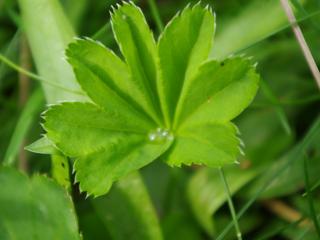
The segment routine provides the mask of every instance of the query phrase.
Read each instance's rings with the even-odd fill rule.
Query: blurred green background
[[[217,27],[213,50],[210,57],[222,60],[232,55],[244,54],[252,57],[252,63],[257,62],[262,81],[258,95],[250,107],[235,121],[239,127],[245,147],[245,155],[239,159],[240,164],[225,169],[237,212],[241,214],[239,221],[245,239],[319,239],[314,222],[320,215],[320,115],[320,96],[318,88],[289,25],[279,1],[275,0],[206,0],[201,3],[211,5],[216,13]],[[220,239],[236,239],[222,183],[216,170],[198,166],[171,169],[159,160],[141,170],[143,186],[131,186],[136,190],[133,194],[120,186],[113,189],[108,195],[95,199],[87,198],[78,192],[77,186],[73,187],[72,195],[78,217],[79,227],[84,239],[144,239],[141,229],[153,227],[159,221],[163,238],[175,240]],[[42,11],[34,11],[34,18],[44,20],[32,25],[31,19],[21,15],[21,5],[25,10],[32,1],[0,0],[0,53],[22,68],[48,79],[52,76],[59,76],[51,58],[62,56],[62,52],[55,52],[60,36],[48,40],[50,31],[61,33],[71,31],[65,23],[69,21],[77,36],[92,37],[118,52],[109,23],[111,6],[119,1],[95,0],[48,0],[47,4],[56,8],[60,3],[67,18],[58,17],[58,22],[50,21]],[[31,175],[38,172],[53,176],[50,157],[26,152],[23,147],[38,139],[42,131],[40,114],[46,107],[45,96],[38,81],[16,71],[0,61],[0,161],[13,162],[21,170]],[[290,1],[316,63],[320,63],[320,0]],[[167,0],[155,1],[155,6],[148,0],[135,0],[136,4],[141,7],[156,37],[159,35],[153,7],[157,9],[164,24],[188,3],[197,1]],[[155,208],[158,220],[148,219],[146,208]],[[311,192],[306,196],[306,177]],[[150,197],[152,205],[148,206]],[[30,44],[34,51],[30,52]]]

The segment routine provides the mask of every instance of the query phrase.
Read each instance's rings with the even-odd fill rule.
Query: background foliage
[[[2,229],[28,229],[31,225],[17,226],[18,219],[31,213],[19,211],[11,219],[4,214],[6,208],[24,209],[21,189],[26,189],[33,197],[31,204],[36,210],[42,197],[39,192],[47,192],[56,196],[42,201],[46,203],[39,209],[51,209],[51,203],[63,199],[58,216],[66,214],[73,206],[66,192],[55,183],[36,173],[46,174],[70,191],[78,219],[79,230],[85,239],[234,239],[235,235],[227,206],[223,185],[216,170],[201,167],[169,168],[159,160],[116,184],[107,195],[94,199],[78,192],[78,186],[69,186],[74,181],[72,173],[69,180],[68,160],[56,154],[51,159],[45,155],[38,155],[25,152],[22,148],[37,139],[42,132],[39,126],[39,113],[46,108],[45,98],[49,104],[61,100],[74,100],[79,98],[77,94],[78,88],[69,66],[63,63],[63,51],[74,36],[89,36],[99,40],[117,52],[117,47],[111,33],[108,10],[116,1],[65,0],[59,1],[25,0],[15,1],[5,0],[0,2],[0,53],[23,68],[38,74],[45,90],[41,91],[39,82],[17,72],[0,62],[0,159],[5,164],[11,164],[33,177],[29,178],[1,166],[0,183],[12,187],[0,189],[0,233],[7,232]],[[319,194],[320,146],[319,92],[278,1],[273,0],[261,1],[229,0],[225,1],[202,1],[213,6],[217,16],[217,31],[211,57],[221,60],[230,55],[245,54],[252,57],[252,62],[258,62],[258,71],[263,77],[258,95],[252,105],[236,121],[242,134],[245,156],[241,157],[239,165],[224,169],[237,210],[241,216],[239,223],[245,239],[318,239],[316,224],[319,210]],[[316,0],[292,1],[296,15],[316,61],[320,62],[319,25],[320,2]],[[175,13],[186,5],[187,1],[156,1],[162,21],[166,23]],[[155,16],[153,1],[135,1],[143,10],[155,33],[159,33],[159,22]],[[65,239],[78,239],[76,223],[67,228],[61,228],[60,233],[66,232]],[[45,212],[43,223],[55,217],[45,211],[34,211],[32,216]],[[0,235],[0,239],[22,239],[27,235],[19,236]],[[66,221],[76,222],[74,215],[66,217]],[[42,232],[31,232],[31,237]],[[313,194],[303,194],[311,189]]]

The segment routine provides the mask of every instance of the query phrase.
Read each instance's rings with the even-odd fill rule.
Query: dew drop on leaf
[[[158,128],[155,130],[150,132],[148,136],[148,137],[151,142],[155,142],[160,143],[167,141],[171,141],[173,140],[173,136],[171,132],[169,130],[160,128]]]

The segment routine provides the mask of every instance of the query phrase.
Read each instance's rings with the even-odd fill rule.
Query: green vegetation
[[[280,1],[239,0],[190,2],[180,1],[140,1],[128,2],[76,0],[6,0],[0,3],[0,162],[0,239],[110,239],[114,240],[131,239],[182,239],[320,239],[319,221],[320,121],[319,115],[320,99],[319,89],[290,26]],[[316,63],[320,62],[319,35],[320,6],[317,0],[291,0],[292,8]]]

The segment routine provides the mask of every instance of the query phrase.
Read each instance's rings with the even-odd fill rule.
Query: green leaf
[[[43,104],[43,95],[40,89],[36,89],[30,97],[23,111],[20,116],[18,121],[16,125],[5,154],[4,156],[3,163],[6,165],[12,165],[14,162],[19,151],[19,149],[23,143],[23,140],[29,129],[32,126],[33,120],[36,114],[39,114],[41,108]]]
[[[74,92],[79,92],[81,93],[79,84],[76,80],[71,67],[65,59],[65,49],[70,42],[72,42],[75,35],[71,25],[62,8],[59,1],[53,0],[46,0],[45,2],[41,0],[18,0],[24,30],[31,48],[32,55],[38,72],[41,77],[48,81],[67,89],[75,91],[62,91],[61,88],[57,88],[43,82],[42,85],[47,103],[51,104],[66,100],[73,101],[85,101],[89,99],[84,94],[75,94]],[[32,146],[32,150],[52,154],[56,150],[49,145],[45,146],[43,142],[38,142],[37,144]],[[53,165],[53,169],[58,169],[60,166]]]
[[[130,118],[136,118],[135,116],[139,115],[149,121],[149,117],[140,110],[142,110],[138,103],[146,103],[144,100],[146,96],[141,95],[142,91],[130,75],[127,65],[110,50],[106,48],[101,44],[92,40],[88,39],[86,40],[79,40],[69,45],[66,53],[69,61],[72,65],[78,81],[83,89],[94,102],[106,109],[115,109]]]
[[[69,172],[70,172],[69,167],[68,158],[61,153],[46,136],[44,136],[38,140],[25,148],[25,150],[27,150],[31,152],[42,154],[50,154],[51,156],[52,164],[52,168],[51,170],[53,179],[55,179],[60,185],[65,187],[69,191],[71,187]]]
[[[183,90],[184,85],[195,73],[200,64],[208,57],[213,37],[214,29],[214,17],[211,10],[202,8],[199,3],[192,7],[189,6],[184,9],[181,14],[176,15],[168,24],[159,39],[158,48],[160,70],[159,75],[159,93],[163,112],[166,119],[166,123],[170,126],[171,121],[173,120],[175,109],[179,99],[180,94]]]
[[[48,0],[44,2],[36,0],[20,0],[20,5],[22,13],[28,16],[23,19],[29,39],[33,47],[33,53],[36,58],[37,66],[40,71],[42,76],[50,80],[57,80],[66,87],[73,86],[78,86],[70,67],[63,60],[65,46],[73,39],[74,34],[67,19],[63,13],[58,1],[54,0]],[[150,202],[145,199],[148,198],[146,191],[140,195],[138,189],[144,189],[144,182],[135,180],[131,183],[132,178],[126,178],[121,181],[121,186],[116,184],[115,190],[120,189],[125,193],[125,198],[120,197],[115,200],[118,204],[124,202],[124,198],[129,204],[134,199],[136,207],[133,213],[140,218],[140,212],[146,209],[148,213],[144,215],[145,221],[153,230],[144,230],[152,233],[150,239],[161,239],[156,237],[159,231],[152,214],[153,208]],[[73,101],[83,100],[77,96],[63,91],[57,90],[49,86],[45,88],[47,99],[49,103],[66,100]],[[118,223],[127,216],[128,211],[126,209],[126,214],[118,215]],[[132,93],[139,99],[132,85],[126,93]],[[149,122],[143,121],[138,129],[150,126]],[[71,240],[72,238],[67,236],[61,236],[56,239],[65,239]],[[135,229],[135,232],[142,231],[148,226],[145,224],[143,229]],[[118,72],[117,83],[121,74],[125,75],[125,72]],[[58,169],[59,161],[54,161],[58,165],[54,165],[54,169]],[[67,135],[64,141],[67,142],[69,138]],[[71,119],[73,115],[66,115]],[[132,121],[138,122],[133,117]],[[12,190],[17,188],[11,188],[10,195]],[[81,149],[81,145],[78,145],[79,149]],[[53,171],[53,175],[58,178]],[[113,116],[108,122],[112,121]],[[101,207],[105,209],[106,205]],[[20,239],[28,239],[24,237]],[[63,123],[63,118],[60,122]],[[62,175],[62,180],[65,179]],[[80,119],[85,115],[83,114]],[[86,139],[86,135],[83,139]],[[55,209],[53,206],[51,209]],[[89,174],[94,175],[94,173]]]
[[[202,227],[213,237],[215,231],[213,223],[212,216],[226,201],[227,196],[226,196],[223,184],[219,176],[219,172],[217,170],[207,169],[201,169],[194,174],[190,179],[188,186],[187,192],[189,201],[193,212],[196,218]],[[235,193],[242,187],[250,181],[261,172],[254,169],[243,170],[236,167],[225,168],[226,176],[230,190],[231,194]]]
[[[210,123],[222,123],[230,121],[240,114],[252,101],[258,89],[259,76],[252,65],[249,60],[245,60],[241,58],[233,58],[220,63],[213,60],[202,65],[194,79],[188,84],[186,92],[182,99],[183,110],[181,112],[180,122],[180,127]]]
[[[224,59],[231,54],[235,54],[260,41],[281,28],[287,24],[287,18],[280,4],[276,1],[264,1],[256,0],[251,2],[245,8],[241,8],[241,11],[228,21],[221,24],[219,29],[223,29],[223,31],[218,32],[215,40],[215,44],[210,54],[210,56],[216,59]],[[265,14],[267,12],[270,14]]]
[[[164,158],[167,163],[172,166],[181,166],[181,164],[191,165],[192,164],[204,164],[211,167],[218,167],[227,164],[234,163],[238,154],[240,149],[239,146],[240,140],[236,137],[237,129],[233,124],[229,123],[223,124],[210,124],[193,126],[192,128],[187,128],[177,134],[174,143]]]
[[[108,192],[113,182],[118,180],[131,172],[139,169],[159,157],[162,153],[166,151],[171,144],[171,141],[167,141],[155,144],[147,141],[144,136],[134,135],[129,136],[122,136],[112,141],[101,150],[85,156],[77,158],[74,167],[76,171],[76,180],[80,182],[80,190],[85,191],[96,196],[102,195]]]
[[[44,115],[45,122],[43,126],[47,133],[47,137],[54,142],[58,149],[59,149],[68,156],[75,157],[88,154],[99,150],[113,138],[126,137],[130,135],[141,135],[145,140],[147,137],[148,131],[152,129],[152,125],[149,129],[145,122],[139,120],[139,118],[129,119],[124,118],[116,112],[105,110],[91,103],[70,102],[66,102],[59,105],[54,105],[47,110]]]
[[[112,28],[117,42],[129,68],[131,75],[139,89],[141,89],[141,95],[145,98],[143,102],[150,116],[161,126],[162,124],[160,117],[161,117],[159,101],[157,93],[157,68],[156,64],[157,58],[156,44],[151,31],[148,26],[141,10],[132,2],[128,3],[123,1],[123,5],[114,11],[111,17],[112,21]]]
[[[48,240],[57,239],[80,240],[75,212],[70,198],[67,194],[64,189],[60,187],[55,183],[45,177],[37,175],[30,179],[15,170],[3,166],[0,170],[0,183],[1,187],[0,204],[0,239],[5,240],[11,240],[39,239]]]
[[[162,221],[162,225],[164,234],[164,238],[167,240],[199,240],[203,239],[202,231],[201,230],[195,222],[194,219],[191,214],[186,214],[185,211],[172,211],[175,212],[169,215],[163,220]]]
[[[243,111],[252,100],[256,92],[259,78],[249,61],[238,58],[228,60],[222,63],[211,61],[205,62],[210,51],[214,28],[214,17],[210,9],[203,8],[198,4],[192,7],[187,7],[169,23],[158,42],[158,49],[142,13],[133,3],[123,3],[112,15],[113,31],[125,60],[124,62],[109,50],[93,40],[79,40],[69,45],[67,52],[68,58],[76,74],[78,82],[94,103],[64,103],[51,107],[44,115],[47,137],[67,156],[75,159],[76,180],[80,182],[80,188],[90,194],[101,195],[109,190],[113,182],[135,170],[139,169],[162,155],[169,165],[176,166],[195,164],[205,164],[211,167],[216,167],[235,162],[240,149],[237,129],[230,121]],[[159,102],[158,93],[161,97],[161,108]],[[174,141],[173,147],[169,148]]]
[[[68,158],[63,155],[60,153],[55,153],[51,155],[52,163],[52,168],[51,173],[52,171],[52,176],[60,185],[64,187],[69,191],[71,190],[70,174]]]
[[[300,190],[301,186],[304,184],[303,179],[303,167],[304,153],[308,151],[314,151],[319,148],[318,143],[320,140],[320,120],[318,117],[315,121],[315,127],[310,129],[307,136],[299,143],[294,146],[286,153],[282,157],[278,158],[272,166],[267,166],[265,169],[264,174],[253,183],[249,187],[246,192],[246,196],[253,196],[260,188],[263,183],[268,181],[274,173],[278,171],[285,166],[286,166],[281,175],[277,176],[276,180],[271,182],[266,190],[258,196],[262,199],[274,198],[277,197],[286,196]],[[319,176],[320,166],[316,165],[310,169],[310,177],[314,182]],[[315,162],[319,161],[319,156],[311,159]]]
[[[80,90],[79,84],[75,80],[75,78],[71,68],[64,59],[64,52],[67,45],[72,41],[75,34],[58,1],[54,0],[49,0],[44,2],[41,0],[19,0],[19,6],[21,11],[23,26],[28,38],[36,65],[39,74],[47,80],[64,87],[68,89],[72,89],[76,91]],[[44,83],[43,86],[46,98],[48,103],[55,103],[58,101],[66,100],[81,101],[85,99],[84,95],[79,95],[59,89]]]
[[[76,159],[74,168],[77,171],[76,178],[80,183],[81,190],[86,191],[90,194],[101,195],[107,192],[111,186],[112,182],[129,173],[140,168],[149,163],[158,157],[171,145],[172,139],[168,138],[161,141],[150,142],[148,138],[148,130],[145,125],[135,119],[129,121],[116,113],[104,110],[90,103],[75,103],[66,103],[52,106],[44,115],[45,120],[44,127],[47,132],[48,138],[54,142],[58,149],[68,156]]]
[[[39,139],[31,144],[25,147],[24,149],[31,152],[41,154],[56,154],[58,151],[54,146],[52,142],[45,136],[43,136],[43,137]]]
[[[106,226],[114,240],[160,240],[162,239],[161,228],[160,228],[156,213],[153,207],[147,191],[139,174],[133,173],[117,182],[108,195],[102,197],[96,198],[92,201],[94,207],[97,213]]]

